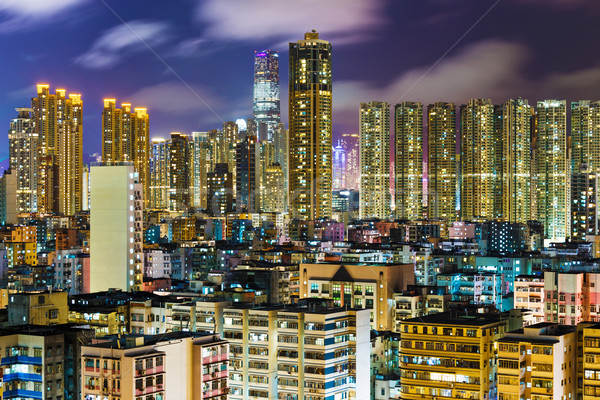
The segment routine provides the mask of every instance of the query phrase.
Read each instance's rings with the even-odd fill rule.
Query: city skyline
[[[582,47],[567,45],[580,35],[598,29],[590,23],[600,10],[600,6],[584,2],[552,1],[539,8],[540,1],[482,2],[476,6],[459,0],[443,4],[434,0],[406,6],[391,1],[353,2],[344,8],[344,18],[334,21],[326,17],[336,9],[336,1],[324,5],[324,16],[308,19],[305,11],[292,12],[285,6],[270,7],[267,15],[276,22],[255,18],[261,10],[254,1],[240,4],[246,24],[237,24],[241,16],[228,14],[222,6],[212,1],[195,2],[164,12],[159,2],[117,4],[93,4],[84,0],[74,0],[44,5],[33,1],[28,8],[6,3],[0,6],[0,35],[7,39],[0,43],[0,49],[11,55],[0,69],[12,79],[0,83],[4,96],[0,104],[0,115],[5,121],[13,117],[14,108],[27,106],[34,84],[43,82],[82,93],[84,103],[84,148],[86,153],[100,153],[102,98],[112,97],[146,107],[153,116],[150,137],[167,137],[171,131],[189,132],[213,129],[224,121],[250,117],[252,113],[253,52],[268,48],[280,52],[281,98],[287,98],[287,43],[313,27],[335,47],[333,118],[334,143],[345,133],[355,133],[358,128],[358,102],[385,101],[392,104],[402,101],[452,101],[459,104],[470,98],[492,98],[496,103],[519,97],[528,98],[533,102],[546,98],[564,98],[570,101],[594,97],[598,59]],[[72,35],[78,33],[69,46],[48,54],[49,44]],[[543,32],[542,25],[555,27],[564,33],[552,41],[552,52]],[[187,89],[186,83],[214,110],[214,114]],[[287,124],[287,101],[281,103],[282,121]],[[513,22],[511,30],[500,29],[507,17]],[[417,39],[399,43],[396,38],[408,35]],[[470,27],[474,27],[463,39],[453,45]],[[357,54],[372,54],[378,57],[357,57]],[[36,43],[21,44],[34,36]],[[535,15],[537,23],[524,23]],[[155,51],[159,58],[143,45],[142,41]],[[0,159],[7,158],[8,152],[3,150]],[[71,16],[66,24],[63,19],[65,14]],[[398,51],[383,51],[391,46]],[[128,77],[119,82],[115,76]],[[472,26],[483,15],[482,22]],[[123,25],[115,14],[128,24]]]

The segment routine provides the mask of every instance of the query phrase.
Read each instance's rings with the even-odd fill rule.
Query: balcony
[[[30,398],[43,400],[42,392],[29,390],[19,389],[14,389],[12,390],[5,390],[3,393],[3,398]]]
[[[221,388],[223,389],[219,389],[206,391],[203,393],[203,398],[208,398],[217,396],[222,395],[226,395],[228,392],[228,388]]]
[[[17,381],[25,381],[38,382],[42,382],[42,378],[41,374],[23,373],[7,373],[9,374],[4,374],[3,379],[4,382]]]
[[[141,369],[135,371],[135,377],[138,377],[143,376],[156,374],[164,372],[164,366],[157,366],[153,368]]]
[[[202,364],[207,364],[226,361],[228,360],[228,355],[227,353],[223,353],[223,354],[205,357],[203,357],[202,362]]]
[[[38,365],[42,365],[42,358],[40,357],[35,357],[23,356],[17,355],[19,356],[3,357],[0,365],[4,366],[7,365],[17,364],[18,363],[23,364]]]
[[[202,382],[204,382],[217,379],[227,378],[228,376],[228,372],[227,370],[224,370],[220,371],[216,371],[208,374],[204,374],[202,377]]]
[[[136,388],[135,391],[135,395],[137,396],[146,395],[163,391],[163,384],[159,384],[161,385],[152,386],[148,386],[141,389]]]

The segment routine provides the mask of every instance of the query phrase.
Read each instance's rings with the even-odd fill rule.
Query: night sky
[[[471,97],[491,97],[497,104],[511,97],[525,97],[532,103],[543,98],[600,100],[599,0],[209,0],[0,0],[0,120],[7,131],[16,106],[29,106],[37,83],[49,83],[53,92],[58,86],[84,95],[84,153],[100,152],[102,98],[107,97],[149,108],[151,137],[165,137],[172,131],[188,132],[218,128],[223,121],[252,117],[253,51],[268,48],[280,51],[282,118],[287,126],[287,42],[302,39],[304,32],[314,28],[333,45],[334,135],[358,131],[358,103],[373,100],[396,101],[447,101],[464,102]],[[0,160],[7,157],[7,133],[0,135]]]

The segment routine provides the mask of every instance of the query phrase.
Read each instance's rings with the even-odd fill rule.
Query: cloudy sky
[[[269,48],[280,51],[282,118],[287,123],[287,42],[301,39],[305,31],[315,28],[333,47],[334,101],[334,135],[357,131],[359,102],[382,99],[393,104],[403,100],[464,102],[471,97],[486,97],[500,103],[510,97],[524,97],[533,102],[543,98],[600,99],[600,54],[598,50],[600,3],[596,0],[209,0],[0,0],[0,119],[7,129],[15,107],[29,105],[37,83],[48,83],[84,95],[84,153],[101,151],[101,114],[103,97],[116,97],[118,101],[148,107],[151,117],[151,137],[167,136],[171,131],[189,132],[220,127],[223,121],[251,117],[253,60],[254,51]],[[7,157],[7,135],[0,135],[0,158]]]

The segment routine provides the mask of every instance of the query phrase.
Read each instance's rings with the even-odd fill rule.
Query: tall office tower
[[[337,190],[341,190],[346,188],[346,154],[345,150],[339,142],[338,145],[333,148],[333,182],[332,186],[334,191]]]
[[[102,131],[103,137],[102,162],[118,162],[129,161],[133,162],[135,170],[139,175],[140,182],[144,189],[145,201],[151,200],[150,189],[149,165],[150,153],[149,124],[149,116],[146,108],[131,108],[131,104],[123,103],[120,108],[116,108],[116,99],[104,99],[104,108],[102,114]]]
[[[367,103],[361,103],[360,108],[360,213],[360,219],[373,218],[385,219],[390,217],[390,200],[389,168],[390,127],[389,122],[389,104],[384,102],[372,101]]]
[[[576,102],[571,102],[571,143],[572,171],[577,172],[580,164],[587,164],[590,173],[600,174],[600,101],[581,100]]]
[[[191,199],[193,206],[206,209],[207,205],[207,173],[213,170],[210,167],[210,159],[211,155],[210,142],[208,132],[192,132],[192,138],[193,150],[191,156],[193,161],[191,185]]]
[[[532,219],[531,210],[532,193],[531,186],[531,156],[532,138],[531,134],[533,110],[525,99],[510,99],[502,106],[502,125],[503,165],[502,169],[503,175],[502,196],[503,200],[502,210],[504,219],[510,222],[526,223]]]
[[[580,163],[577,170],[571,174],[571,197],[570,208],[571,218],[570,237],[572,241],[585,241],[587,235],[598,235],[598,231],[599,219],[597,203],[598,189],[598,174],[591,172],[588,164]]]
[[[274,144],[274,152],[275,162],[280,165],[282,171],[284,190],[282,195],[284,204],[284,211],[287,210],[288,205],[289,183],[289,150],[288,135],[289,131],[285,127],[283,123],[279,123],[275,129],[273,146]]]
[[[563,240],[568,236],[569,228],[569,184],[568,180],[570,168],[568,157],[566,122],[566,100],[546,100],[537,102],[537,217],[544,227],[545,238],[552,240]]]
[[[233,211],[233,178],[228,166],[226,163],[219,163],[215,165],[215,170],[209,173],[207,178],[208,184],[208,210],[212,215],[221,216]]]
[[[253,114],[258,126],[259,141],[274,141],[275,131],[280,121],[280,101],[279,78],[279,57],[277,51],[268,50],[260,52],[255,52],[254,63],[254,81]]]
[[[428,161],[427,165],[428,173],[428,211],[430,219],[439,219],[447,223],[454,222],[456,218],[456,194],[457,190],[456,157],[456,112],[454,103],[437,102],[428,106]]]
[[[423,158],[424,154],[423,131],[423,105],[418,102],[403,102],[395,105],[395,193],[396,215],[399,219],[414,220],[423,219]]]
[[[187,136],[178,132],[172,132],[169,147],[169,210],[176,212],[186,211],[190,205],[190,179],[191,173],[190,169],[191,165],[190,160],[190,145]]]
[[[11,121],[9,132],[9,156],[10,168],[13,174],[16,174],[16,181],[17,185],[16,192],[17,213],[37,212],[37,186],[38,164],[38,135],[35,131],[35,126],[31,116],[32,108],[17,108],[18,116]]]
[[[490,220],[496,217],[494,213],[495,196],[500,196],[494,190],[497,185],[496,180],[500,178],[497,174],[498,170],[497,165],[502,160],[496,160],[494,112],[494,107],[490,99],[470,99],[467,104],[460,107],[461,116],[460,125],[461,138],[460,142],[461,152],[461,187],[460,191],[461,211],[461,220],[481,219]]]
[[[237,144],[236,167],[236,211],[239,213],[255,213],[259,210],[260,196],[261,166],[269,163],[260,163],[260,154],[256,136],[248,135]]]
[[[346,188],[349,190],[359,190],[360,174],[360,164],[359,155],[360,151],[359,146],[359,134],[343,134],[340,142],[346,153]]]
[[[149,192],[150,198],[148,202],[150,208],[166,210],[169,205],[169,189],[170,185],[169,178],[169,167],[170,147],[169,142],[161,138],[152,139],[151,156],[149,161],[150,171],[150,179]]]
[[[90,292],[105,291],[111,288],[140,291],[142,287],[143,271],[143,220],[142,216],[143,208],[143,189],[138,180],[138,176],[131,162],[123,162],[121,166],[101,163],[92,164],[91,171],[90,253]]]
[[[82,205],[81,192],[82,188],[81,184],[83,168],[82,159],[82,102],[79,94],[70,94],[67,98],[65,89],[57,89],[55,94],[50,94],[49,85],[39,84],[37,88],[37,97],[32,98],[32,119],[38,135],[38,148],[37,211],[41,213],[61,213],[67,215],[71,215],[80,210]]]
[[[289,186],[290,212],[292,217],[304,220],[313,220],[330,217],[332,210],[332,118],[332,95],[331,44],[327,41],[320,39],[318,33],[314,31],[305,34],[304,39],[289,45]]]

